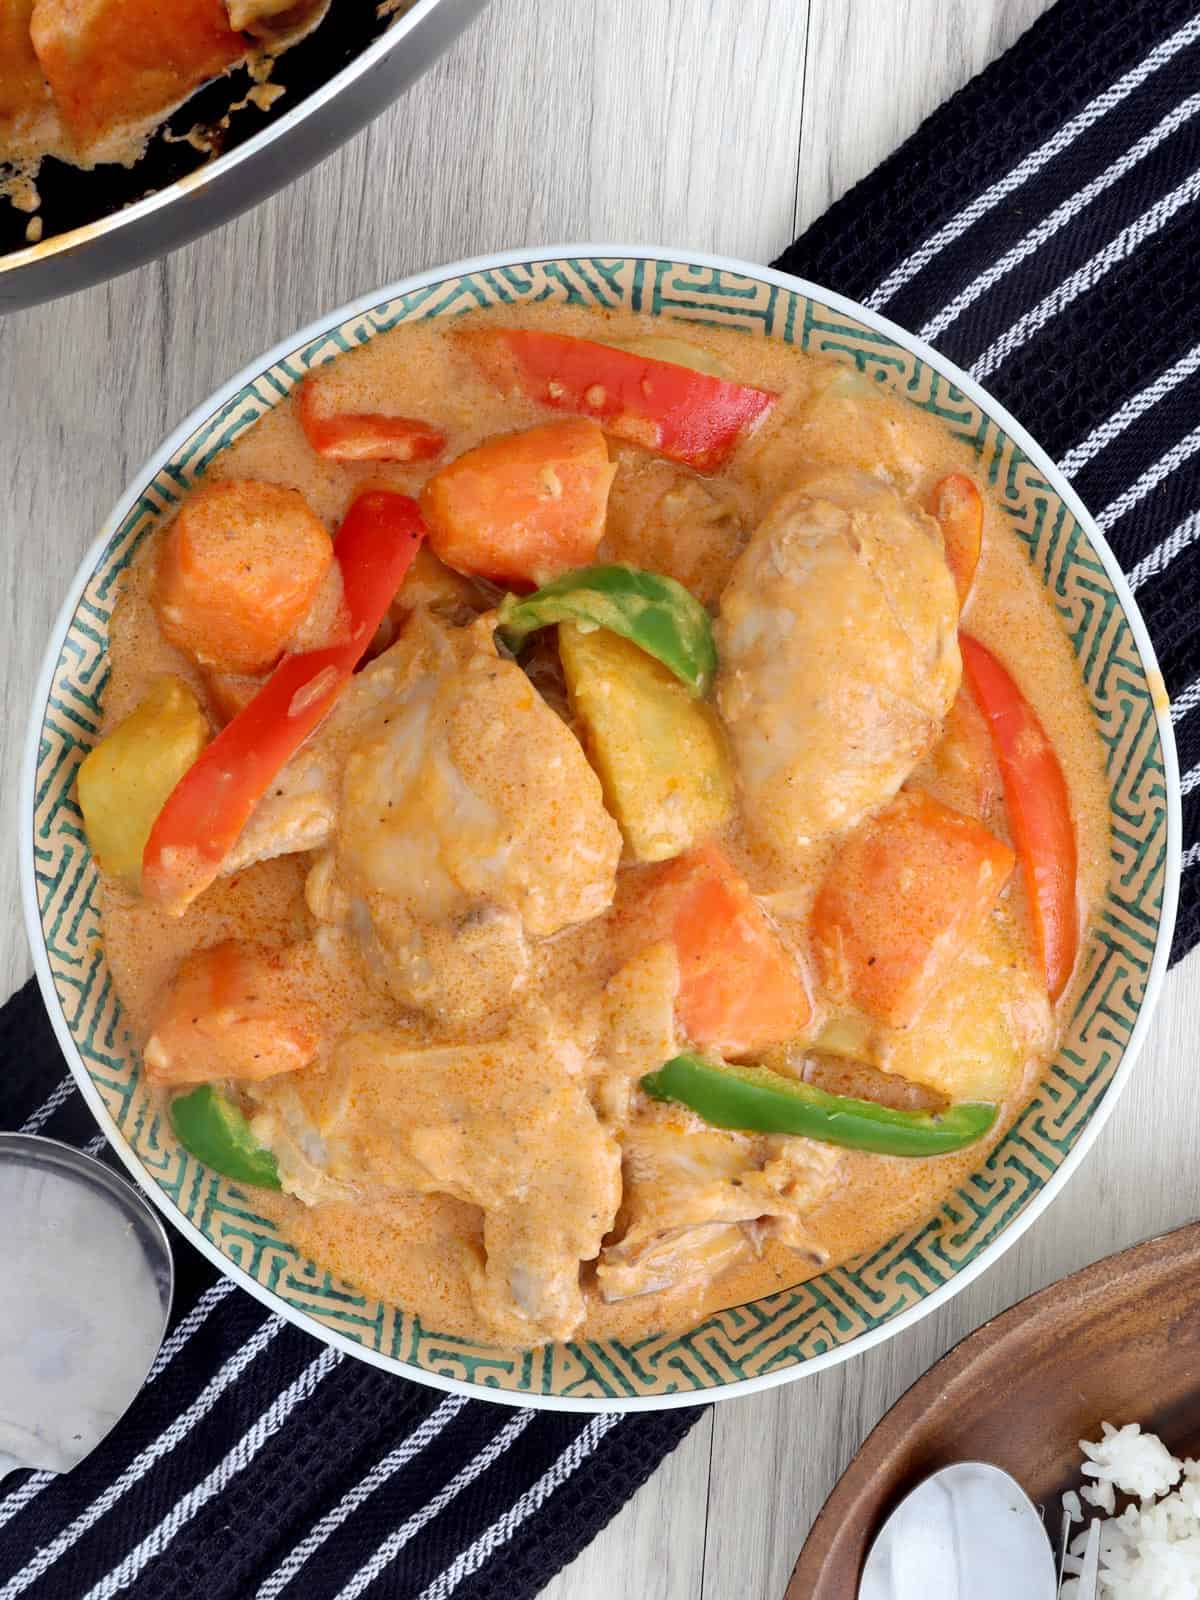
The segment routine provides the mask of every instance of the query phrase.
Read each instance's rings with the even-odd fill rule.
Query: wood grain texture
[[[1068,1276],[978,1329],[920,1379],[878,1426],[837,1486],[812,1529],[788,1589],[787,1600],[841,1600],[853,1593],[881,1520],[928,1476],[959,1461],[986,1461],[1016,1477],[1035,1504],[1057,1508],[1063,1493],[1083,1483],[1077,1440],[1099,1438],[1101,1423],[1136,1421],[1163,1438],[1174,1455],[1191,1458],[1200,1439],[1200,1324],[1194,1312],[1200,1291],[1200,1224],[1193,1223]]]
[[[811,0],[796,216],[797,234],[897,147],[939,105],[1018,38],[1047,5],[1047,0],[989,0],[981,5],[965,0],[887,0],[878,5],[842,0]]]
[[[603,0],[494,0],[490,10],[392,112],[282,195],[176,255],[88,293],[0,321],[0,442],[5,470],[0,516],[0,591],[3,614],[0,830],[14,838],[19,764],[33,682],[51,624],[74,570],[127,479],[163,435],[229,375],[272,343],[333,306],[413,269],[506,245],[604,239],[688,245],[765,261],[1030,22],[1044,0]],[[779,1600],[807,1530],[850,1456],[884,1410],[954,1342],[1023,1295],[1123,1245],[1192,1218],[1191,1181],[1200,1098],[1189,1050],[1200,1020],[1193,961],[1173,976],[1135,1078],[1087,1163],[1046,1217],[985,1277],[914,1329],[846,1366],[710,1413],[594,1544],[544,1592],[552,1600]],[[0,932],[0,983],[6,993],[29,973],[12,847],[0,853],[0,890],[9,914]]]

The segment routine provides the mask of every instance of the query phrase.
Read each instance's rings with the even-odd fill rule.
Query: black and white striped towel
[[[164,1600],[399,1600],[520,1600],[531,1596],[597,1532],[694,1423],[697,1411],[677,1411],[636,1418],[566,1416],[464,1400],[404,1382],[326,1347],[267,1312],[176,1236],[176,1302],[171,1330],[135,1406],[102,1447],[66,1478],[16,1474],[0,1487],[0,1597],[4,1600],[107,1600],[125,1594]],[[70,1087],[38,993],[31,982],[0,1011],[0,1126],[42,1133],[99,1153],[105,1145],[79,1095]]]
[[[1200,9],[1194,0],[1061,0],[1014,49],[935,114],[896,155],[788,250],[778,264],[865,302],[923,334],[983,381],[1064,465],[1111,540],[1142,603],[1174,701],[1185,796],[1185,878],[1175,955],[1185,954],[1200,934],[1200,617],[1187,598],[1200,570],[1200,236]],[[527,1600],[594,1535],[689,1428],[694,1411],[633,1418],[563,1417],[465,1402],[392,1379],[285,1326],[177,1241],[179,1288],[174,1326],[142,1397],[102,1448],[65,1480],[30,1474],[0,1486],[0,1600],[102,1600],[128,1593],[154,1600],[483,1600]],[[35,992],[27,986],[0,1014],[0,1127],[28,1127],[93,1149],[100,1144],[80,1099],[70,1088]]]
[[[1185,955],[1200,938],[1200,616],[1195,600],[1200,564],[1200,15],[1196,0],[1061,0],[1013,48],[934,114],[889,160],[830,209],[775,265],[830,286],[917,332],[974,376],[1019,418],[1071,478],[1123,565],[1151,633],[1173,704],[1184,799],[1184,875],[1173,957]]]

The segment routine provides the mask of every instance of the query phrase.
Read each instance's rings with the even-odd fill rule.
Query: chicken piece
[[[349,830],[349,851],[370,877],[372,848],[384,846],[382,883],[409,889],[407,870],[418,856],[432,869],[426,904],[437,908],[464,896],[514,906],[530,934],[540,938],[605,911],[611,902],[621,836],[603,807],[601,789],[577,741],[539,699],[518,667],[496,655],[490,619],[467,630],[417,612],[396,644],[354,676],[325,722],[285,768],[250,820],[225,864],[226,873],[281,854],[321,849]],[[406,812],[408,827],[399,817],[370,816],[376,802],[383,811]],[[449,810],[421,813],[434,798]]]
[[[332,863],[320,863],[308,903],[319,918],[349,922],[396,999],[455,1024],[469,1024],[497,1011],[525,982],[528,938],[543,938],[603,913],[612,902],[622,839],[604,806],[600,786],[576,738],[545,703],[515,663],[497,657],[487,618],[470,629],[449,629],[418,613],[395,650],[406,653],[410,664],[401,688],[358,723],[345,757]]]
[[[32,142],[39,128],[47,127],[52,119],[52,104],[42,68],[35,53],[29,32],[34,0],[0,0],[0,152],[10,153],[27,139]]]
[[[95,161],[105,157],[105,141],[156,123],[205,81],[221,74],[245,54],[246,41],[231,28],[221,0],[73,0],[34,0],[30,35],[61,115],[81,154]]]
[[[293,43],[317,26],[328,10],[330,0],[224,0],[232,28],[247,32],[273,48],[281,49]]]
[[[715,633],[720,663],[716,695],[735,752],[748,822],[785,856],[850,827],[893,795],[935,739],[960,683],[961,663],[956,639],[957,597],[936,526],[930,518],[905,506],[893,490],[863,473],[827,471],[809,474],[777,501],[751,538],[723,594]]]
[[[350,928],[377,981],[404,1002],[464,1026],[503,1012],[526,982],[530,965],[527,936],[541,937],[604,911],[612,899],[621,835],[603,807],[599,785],[575,738],[540,698],[517,667],[496,657],[488,626],[465,631],[418,612],[395,644],[353,678],[324,724],[287,766],[253,815],[225,865],[228,873],[279,854],[321,850],[306,890],[310,910],[321,922]]]
[[[638,1080],[670,1059],[680,1048],[674,1019],[680,979],[678,958],[673,944],[666,940],[649,946],[619,969],[605,987],[603,1007],[603,1046],[597,1057],[597,1071],[592,1100],[610,1125],[625,1122]]]
[[[607,1304],[669,1291],[700,1290],[729,1268],[750,1256],[754,1246],[749,1223],[717,1221],[673,1226],[648,1223],[645,1230],[605,1250],[596,1274],[602,1297]]]
[[[252,1081],[299,1070],[314,1061],[323,1037],[320,1015],[305,997],[303,950],[278,949],[236,941],[229,941],[193,952],[184,961],[161,997],[144,1053],[146,1071],[152,1082],[183,1085],[231,1079]]]
[[[377,978],[403,1003],[431,1011],[447,1022],[468,1024],[501,1011],[525,983],[529,963],[527,942],[603,913],[612,901],[621,843],[618,827],[604,808],[600,786],[577,741],[514,663],[497,658],[488,621],[463,630],[421,611],[412,615],[397,643],[352,679],[325,722],[285,768],[255,812],[225,864],[227,873],[286,852],[324,851],[309,876],[308,903],[318,920],[352,928]]]
[[[319,1075],[322,1094],[316,1097],[306,1092],[311,1086],[303,1076],[270,1079],[263,1086],[248,1086],[244,1095],[256,1108],[250,1118],[251,1132],[275,1157],[283,1190],[309,1207],[359,1201],[362,1197],[362,1186],[347,1177],[333,1175],[330,1170],[330,1151],[325,1137],[343,1113],[352,1084],[345,1073]],[[338,1090],[337,1098],[331,1103],[327,1080],[332,1076]]]
[[[340,810],[342,769],[360,730],[375,717],[385,717],[387,706],[405,690],[428,663],[417,639],[408,636],[351,678],[322,724],[278,774],[274,783],[255,809],[221,869],[226,876],[255,863],[288,854],[324,849],[333,839]]]
[[[603,1250],[596,1277],[606,1302],[709,1283],[717,1273],[760,1246],[764,1236],[773,1233],[794,1249],[812,1250],[803,1219],[835,1185],[840,1165],[840,1152],[833,1147],[798,1138],[765,1138],[715,1130],[693,1131],[658,1119],[629,1127],[622,1140],[624,1183],[619,1238]]]
[[[914,780],[946,804],[986,823],[997,809],[1002,793],[1002,782],[989,728],[965,682],[960,688],[944,724],[942,736],[914,775]]]
[[[794,485],[798,476],[812,469],[856,469],[882,478],[902,495],[916,499],[929,484],[929,454],[927,441],[922,436],[922,421],[912,409],[897,407],[889,394],[867,376],[833,361],[819,361],[810,366],[806,392],[784,402],[750,442],[743,463],[761,504],[772,500]]]
[[[344,925],[355,934],[360,952],[377,984],[403,1003],[430,1015],[448,1027],[473,1028],[486,1023],[493,1029],[504,1024],[513,1006],[526,990],[531,972],[530,946],[521,919],[515,912],[491,905],[467,903],[448,915],[425,916],[387,894],[365,889],[352,898],[337,884],[338,904],[334,916],[347,907],[348,919]],[[322,914],[323,904],[310,893],[309,903],[315,914]]]
[[[311,1114],[327,1179],[353,1183],[361,1194],[381,1198],[400,1190],[449,1195],[482,1209],[484,1260],[474,1264],[473,1289],[479,1312],[497,1338],[525,1345],[569,1338],[585,1317],[579,1265],[597,1257],[620,1200],[620,1150],[593,1112],[586,1093],[584,1053],[545,1016],[534,1016],[524,1031],[484,1046],[417,1049],[392,1029],[351,1034],[338,1049],[330,1075],[304,1092],[320,1100]]]
[[[454,571],[440,560],[423,544],[414,558],[402,586],[393,600],[380,631],[386,635],[380,648],[386,648],[400,633],[407,618],[416,610],[430,610],[447,622],[465,626],[494,604],[479,583]]]
[[[674,577],[705,605],[715,605],[746,540],[736,490],[725,480],[703,479],[671,463],[625,452],[610,493],[603,552],[606,557]]]
[[[388,706],[408,693],[421,675],[436,669],[444,654],[433,649],[437,636],[419,628],[410,630],[350,679],[328,716],[281,772],[250,818],[222,867],[225,874],[235,873],[256,862],[283,855],[324,849],[333,839],[341,806],[341,775],[348,756],[363,728],[386,717]],[[293,641],[296,648],[311,647],[311,643]]]

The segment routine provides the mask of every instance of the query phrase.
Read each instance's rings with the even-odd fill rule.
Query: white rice
[[[1156,1435],[1142,1433],[1134,1422],[1118,1429],[1104,1422],[1100,1441],[1079,1441],[1084,1456],[1083,1475],[1095,1481],[1077,1494],[1073,1491],[1063,1496],[1063,1506],[1074,1521],[1083,1519],[1082,1501],[1106,1514],[1100,1523],[1100,1600],[1200,1600],[1200,1462],[1176,1460]],[[1086,1528],[1072,1540],[1066,1562],[1066,1571],[1078,1575],[1087,1534]],[[1063,1585],[1062,1600],[1079,1600],[1079,1584],[1074,1578]],[[1134,1498],[1119,1515],[1114,1515],[1117,1494]]]

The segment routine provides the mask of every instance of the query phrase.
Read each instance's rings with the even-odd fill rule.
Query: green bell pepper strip
[[[819,1141],[880,1154],[908,1157],[928,1157],[952,1152],[983,1137],[996,1122],[997,1106],[982,1102],[961,1102],[940,1113],[910,1112],[885,1107],[872,1102],[833,1094],[765,1068],[727,1064],[692,1054],[680,1054],[640,1080],[642,1089],[653,1098],[685,1104],[713,1126],[752,1132],[801,1135]]]
[[[212,1085],[207,1084],[172,1099],[169,1109],[169,1119],[177,1138],[189,1152],[207,1165],[237,1182],[279,1190],[282,1186],[275,1156],[255,1138],[247,1118],[228,1095]]]
[[[708,692],[718,663],[708,612],[683,585],[671,578],[620,563],[588,566],[570,571],[526,597],[507,595],[499,610],[498,625],[501,640],[515,656],[532,632],[563,621],[606,629],[623,636],[663,663],[698,699]]]

